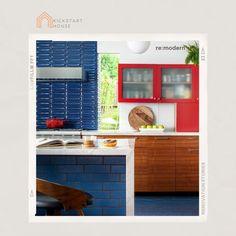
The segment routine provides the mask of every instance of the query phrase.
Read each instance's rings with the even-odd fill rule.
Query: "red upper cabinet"
[[[198,81],[197,74],[197,66],[193,65],[159,65],[157,69],[158,87],[157,85],[158,92],[160,99],[158,99],[162,102],[195,102],[197,99],[197,79]]]
[[[177,109],[176,124],[176,131],[179,132],[199,132],[199,103],[197,102],[193,102],[195,103],[178,103],[177,106],[176,111]]]
[[[146,64],[119,64],[118,71],[118,101],[121,102],[155,102],[157,98],[157,77],[156,68],[154,65]]]
[[[119,102],[163,102],[161,103],[170,102],[194,102],[198,100],[198,88],[197,84],[198,78],[198,67],[194,65],[183,65],[179,64],[173,65],[163,65],[141,64],[119,64],[119,85],[118,98]]]

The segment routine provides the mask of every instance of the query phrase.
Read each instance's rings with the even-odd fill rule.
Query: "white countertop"
[[[113,148],[108,148],[104,147],[101,145],[101,141],[98,141],[98,146],[93,148],[85,148],[81,146],[75,147],[68,147],[64,146],[60,147],[45,147],[37,148],[36,151],[37,155],[129,155],[132,151],[133,153],[134,145],[134,139],[121,139],[123,140],[118,140],[117,146]]]
[[[41,130],[37,131],[37,135],[44,136],[62,136],[60,135],[67,136],[76,136],[81,137],[82,133],[82,131],[78,130],[79,131],[75,130],[53,130],[47,129],[49,130]]]
[[[166,131],[162,132],[154,131],[147,131],[143,132],[135,131],[129,131],[111,130],[95,130],[93,131],[82,131],[82,135],[85,136],[94,136],[101,135],[120,136],[118,135],[125,136],[197,136],[200,134],[197,132],[174,132]]]
[[[125,136],[199,136],[199,133],[197,132],[178,132],[172,131],[156,132],[150,131],[152,132],[143,132],[135,131],[129,130],[131,131],[113,130],[91,130],[85,131],[87,130],[81,131],[72,131],[60,130],[56,131],[52,130],[46,130],[44,131],[37,131],[37,135],[46,136],[44,135],[53,136],[61,136],[59,135],[68,136],[88,136],[107,135],[114,136],[118,135]]]

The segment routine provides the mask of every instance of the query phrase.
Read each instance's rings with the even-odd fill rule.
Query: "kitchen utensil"
[[[129,123],[131,127],[137,130],[143,125],[152,125],[154,121],[154,115],[151,109],[152,108],[150,108],[146,106],[136,106],[129,112],[128,119]]]
[[[65,123],[65,120],[59,119],[48,119],[47,118],[46,123],[47,128],[51,129],[54,128],[63,128]]]

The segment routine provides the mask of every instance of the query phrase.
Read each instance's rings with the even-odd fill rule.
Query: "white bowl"
[[[142,132],[162,132],[166,129],[162,128],[139,128],[139,131]]]

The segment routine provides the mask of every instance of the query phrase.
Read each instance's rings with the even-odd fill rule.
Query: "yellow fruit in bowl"
[[[140,129],[141,128],[146,128],[146,125],[141,125]]]
[[[164,129],[165,127],[165,126],[161,124],[159,125],[158,126],[159,129]]]
[[[153,125],[153,126],[151,127],[155,129],[159,127],[157,125]]]
[[[147,125],[146,129],[147,128],[149,129],[152,128],[152,125]]]

